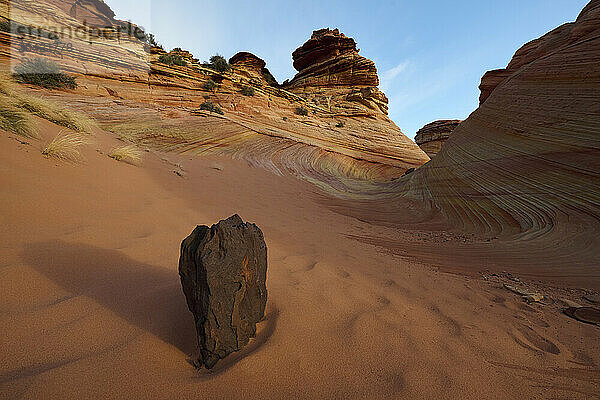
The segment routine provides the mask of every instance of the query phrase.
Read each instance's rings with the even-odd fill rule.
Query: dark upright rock
[[[191,234],[182,242],[179,264],[179,273],[189,309],[194,315],[200,352],[198,364],[210,369],[221,359],[234,352],[243,348],[256,333],[256,323],[263,318],[267,299],[266,281],[267,259],[267,248],[261,231],[255,224],[245,223],[237,214],[212,226],[197,226]]]

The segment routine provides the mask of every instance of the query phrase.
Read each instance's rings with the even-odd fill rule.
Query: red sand
[[[280,177],[231,159],[211,157],[190,160],[180,156],[146,153],[141,167],[111,160],[106,154],[121,142],[100,131],[85,151],[85,164],[70,164],[41,157],[40,146],[57,133],[57,127],[40,120],[43,139],[24,145],[7,133],[0,133],[1,230],[0,291],[0,398],[46,399],[159,398],[171,399],[264,398],[561,398],[566,399],[600,397],[600,328],[575,321],[560,313],[559,305],[528,304],[502,286],[502,278],[482,279],[478,273],[487,269],[484,256],[473,253],[468,268],[450,268],[468,275],[438,271],[439,261],[425,256],[419,241],[426,233],[371,224],[352,217],[341,201],[326,201],[313,185],[288,177]],[[196,371],[186,360],[195,350],[193,320],[186,307],[177,272],[179,243],[198,224],[212,224],[235,213],[261,226],[269,249],[267,315],[250,347],[224,361],[211,373]],[[407,243],[404,253],[387,251],[363,238],[396,237],[396,243]],[[577,295],[581,292],[543,288],[556,296]],[[184,166],[185,177],[175,175],[175,162]],[[450,242],[464,239],[449,234]]]

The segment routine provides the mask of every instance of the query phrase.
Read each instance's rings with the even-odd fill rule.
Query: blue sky
[[[309,38],[313,30],[325,27],[336,28],[356,40],[363,56],[376,62],[381,82],[380,87],[390,99],[390,118],[411,138],[423,124],[439,119],[454,118],[464,119],[477,108],[479,92],[477,88],[485,71],[506,66],[515,51],[523,44],[540,36],[563,23],[573,21],[588,1],[584,0],[430,0],[370,1],[346,0],[342,1],[284,0],[243,1],[229,0],[214,1],[172,0],[168,2],[152,0],[105,0],[122,20],[130,20],[153,32],[166,49],[181,47],[190,51],[203,61],[218,52],[228,58],[239,51],[249,51],[263,58],[279,83],[294,76],[291,53]]]

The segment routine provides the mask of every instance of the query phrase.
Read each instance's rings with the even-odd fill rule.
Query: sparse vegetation
[[[285,116],[281,119],[283,119],[283,121],[287,121],[288,119],[289,118]]]
[[[342,128],[344,127],[344,123],[342,122],[338,122],[336,125],[337,128]]]
[[[171,54],[163,54],[159,57],[158,61],[161,63],[169,65],[186,66],[187,64],[185,60],[179,55]]]
[[[210,99],[210,95],[205,95],[202,97],[206,100],[209,100]]]
[[[35,131],[29,114],[16,106],[4,98],[0,98],[0,128],[18,135],[29,138],[37,138],[38,136],[37,132]]]
[[[0,127],[21,136],[32,138],[38,138],[39,136],[35,129],[35,125],[31,117],[32,114],[56,124],[80,132],[91,133],[93,127],[97,126],[94,120],[83,114],[66,109],[50,101],[24,94],[13,88],[14,82],[10,75],[0,73]]]
[[[15,102],[17,106],[28,111],[33,114],[54,123],[79,132],[85,132],[90,133],[92,129],[96,124],[92,119],[85,115],[77,112],[62,108],[55,104],[44,99],[20,94],[16,96]]]
[[[217,87],[218,86],[213,80],[209,79],[208,81],[204,83],[203,88],[208,91],[214,91]]]
[[[11,24],[10,20],[3,18],[0,21],[0,31],[7,32],[11,32]]]
[[[141,150],[134,145],[125,145],[127,146],[118,147],[112,150],[108,156],[118,161],[133,163],[138,163],[141,161],[143,153]]]
[[[301,106],[296,108],[296,114],[303,116],[307,116],[309,112],[308,110],[305,106]]]
[[[161,47],[158,42],[157,42],[154,34],[150,33],[148,33],[146,37],[147,37],[147,43],[155,47]]]
[[[62,131],[42,150],[42,154],[46,156],[68,161],[76,162],[83,161],[83,156],[80,151],[80,147],[88,143],[88,139],[80,134],[78,133],[67,133]]]
[[[17,81],[22,83],[34,85],[50,89],[58,89],[60,88],[75,89],[77,85],[74,77],[68,75],[60,71],[59,65],[52,61],[42,58],[37,58],[33,59],[24,59],[21,64],[15,67],[15,72],[14,76]]]
[[[211,101],[205,101],[207,102],[203,102],[200,106],[200,110],[205,110],[210,112],[214,112],[218,114],[223,115],[224,114],[220,107]]]
[[[280,86],[279,85],[276,80],[270,72],[265,68],[263,68],[261,72],[264,78],[270,86],[276,87]]]
[[[230,64],[227,61],[223,56],[216,54],[218,55],[215,55],[210,58],[210,63],[206,65],[217,72],[225,72],[230,70],[231,68]]]
[[[249,86],[242,86],[240,93],[245,96],[251,97],[254,96],[255,92],[255,90],[253,87]]]

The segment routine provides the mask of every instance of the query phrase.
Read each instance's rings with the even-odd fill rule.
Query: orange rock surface
[[[200,63],[187,51],[177,48],[170,53],[182,57],[186,62],[185,66],[162,64],[159,60],[162,50],[138,41],[139,32],[122,21],[116,21],[110,9],[105,9],[100,1],[85,3],[85,14],[79,2],[47,0],[33,6],[17,1],[4,15],[21,24],[42,25],[42,16],[50,16],[49,30],[65,28],[68,33],[79,29],[86,32],[85,40],[67,36],[58,40],[68,46],[68,51],[52,51],[56,41],[37,36],[0,33],[0,40],[6,44],[1,55],[15,63],[24,57],[42,56],[57,61],[65,71],[78,75],[79,88],[71,93],[61,93],[59,97],[96,117],[103,127],[149,146],[159,143],[162,149],[194,152],[215,151],[233,153],[242,158],[255,157],[249,149],[260,146],[260,163],[276,166],[278,170],[286,169],[288,164],[295,164],[294,169],[340,170],[343,176],[385,180],[402,175],[406,169],[420,166],[430,158],[387,117],[387,97],[377,89],[378,79],[374,63],[358,55],[354,40],[334,31],[322,30],[295,52],[295,65],[302,70],[290,83],[279,86],[268,70],[264,61],[248,52],[238,53],[231,58],[232,70],[220,73]],[[336,81],[334,87],[317,83],[326,63],[340,72],[329,74]],[[280,155],[299,144],[302,150],[294,153],[320,155],[285,161]],[[198,109],[206,101],[214,103],[224,112],[223,116]],[[186,137],[173,140],[173,128],[187,125]],[[254,96],[244,96],[240,92],[245,85],[254,88]],[[98,30],[91,22],[105,24],[110,20],[109,29]],[[123,108],[123,116],[110,112],[111,107]],[[210,79],[218,85],[214,90],[208,90],[206,84]],[[312,44],[328,42],[322,51]],[[298,108],[305,108],[309,115],[298,115]],[[264,154],[275,155],[275,160],[265,159]],[[79,11],[71,13],[69,4]],[[89,19],[92,7],[95,18]]]
[[[440,121],[435,121],[426,125],[417,132],[415,137],[415,141],[423,151],[425,151],[429,157],[433,157],[439,152],[443,145],[448,139],[453,131],[462,121],[458,120],[438,120]]]

